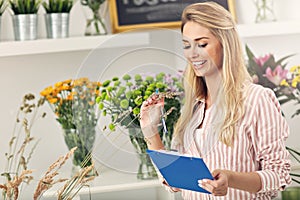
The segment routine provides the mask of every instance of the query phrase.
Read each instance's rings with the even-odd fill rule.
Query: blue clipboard
[[[168,184],[172,187],[178,188],[211,194],[208,191],[198,186],[198,180],[203,179],[209,179],[213,180],[213,177],[207,167],[202,158],[191,157],[178,154],[171,151],[169,152],[165,151],[147,150],[147,153],[162,175]]]

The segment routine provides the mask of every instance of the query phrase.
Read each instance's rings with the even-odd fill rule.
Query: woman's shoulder
[[[258,100],[260,98],[268,96],[272,98],[276,97],[274,91],[269,88],[265,87],[264,87],[261,85],[252,83],[250,84],[249,84],[246,90],[245,94],[245,98],[248,100]]]
[[[273,90],[269,88],[261,86],[262,85],[251,83],[246,90],[245,94],[245,104],[246,108],[251,108],[265,107],[266,105],[270,106],[272,103],[279,111],[280,109],[280,105],[278,100]]]

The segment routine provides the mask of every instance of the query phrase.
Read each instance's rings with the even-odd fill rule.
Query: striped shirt
[[[183,145],[179,145],[173,142],[173,148],[177,149],[179,152],[189,154],[196,157],[202,157],[211,171],[218,169],[224,169],[239,172],[257,172],[261,178],[262,188],[258,193],[252,193],[240,190],[229,188],[226,196],[219,197],[208,194],[201,193],[188,190],[182,190],[182,195],[185,200],[198,200],[202,199],[223,200],[266,199],[270,199],[276,197],[279,190],[281,190],[287,185],[291,183],[291,179],[289,175],[290,169],[290,163],[289,154],[285,147],[285,141],[289,134],[289,128],[285,119],[281,113],[280,105],[273,91],[256,84],[250,84],[245,100],[245,114],[238,122],[236,126],[236,136],[232,147],[229,147],[219,141],[213,130],[214,113],[218,114],[217,110],[213,105],[208,113],[207,111],[201,130],[197,130],[204,116],[204,103],[200,100],[198,105],[187,129],[185,132]]]

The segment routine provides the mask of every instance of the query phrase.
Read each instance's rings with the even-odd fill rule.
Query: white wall
[[[104,75],[102,73],[106,66],[102,64],[108,55],[116,55],[119,53],[114,49],[105,49],[104,52],[94,55],[87,51],[33,55],[27,56],[5,57],[0,57],[0,91],[2,91],[0,109],[0,120],[1,124],[0,129],[1,136],[0,145],[0,171],[2,172],[5,164],[4,154],[8,148],[8,141],[11,135],[17,110],[22,97],[25,93],[32,92],[38,95],[43,88],[56,82],[70,78],[74,78],[84,75],[94,78],[100,79],[125,73],[136,67],[140,70],[142,65],[147,64],[147,71],[152,71],[151,62],[161,64],[165,70],[171,70],[165,66],[170,66],[181,69],[184,64],[181,55],[180,33],[172,32],[172,38],[169,31],[156,31],[151,34],[151,44],[154,48],[150,52],[144,49],[142,54],[137,53],[131,54],[124,59],[116,59],[113,65],[108,68]],[[36,169],[35,174],[35,182],[51,163],[57,159],[60,155],[64,155],[67,151],[58,123],[55,121],[54,116],[49,107],[45,106],[47,113],[47,118],[37,123],[33,132],[34,136],[41,139],[30,165],[31,168]],[[293,35],[253,38],[243,38],[243,42],[248,44],[257,55],[261,55],[269,52],[274,53],[277,58],[281,57],[291,53],[299,53],[288,61],[291,65],[300,64],[300,34]],[[275,4],[275,10],[278,20],[300,20],[300,15],[297,9],[300,7],[300,1],[296,0],[285,0],[287,1],[274,0]],[[238,19],[239,23],[253,23],[255,16],[254,7],[251,0],[237,0],[236,3]],[[71,13],[70,36],[79,36],[83,35],[85,24],[84,15],[78,2]],[[283,108],[287,116],[291,129],[291,135],[288,141],[288,145],[300,148],[298,141],[300,140],[299,131],[300,127],[299,123],[299,117],[292,119],[289,118],[288,114],[293,109],[293,105],[284,105]],[[1,41],[13,40],[13,33],[10,13],[6,12],[2,17]],[[45,31],[43,19],[40,15],[39,38],[45,38]],[[23,198],[29,200],[31,196],[30,192],[34,188],[29,188]],[[67,174],[70,168],[70,164],[67,164],[65,170]],[[168,49],[172,53],[167,53],[161,49]],[[86,59],[89,54],[91,56]]]

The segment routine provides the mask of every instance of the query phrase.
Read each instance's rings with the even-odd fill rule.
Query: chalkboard
[[[156,27],[162,27],[175,28],[180,26],[181,14],[184,8],[190,4],[195,3],[204,2],[208,0],[110,0],[110,14],[112,25],[112,29],[113,33],[125,31],[131,29],[141,28]],[[235,19],[235,7],[234,0],[213,0],[218,3],[231,12]]]

